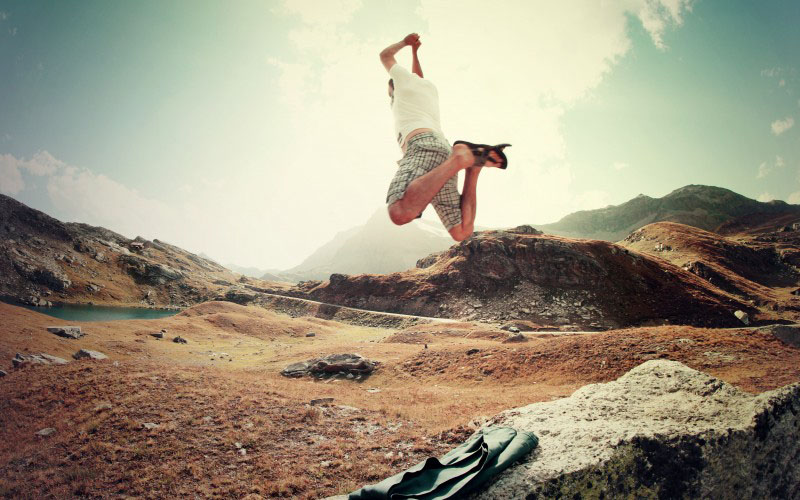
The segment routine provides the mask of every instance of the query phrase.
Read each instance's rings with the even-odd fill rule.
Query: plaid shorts
[[[451,147],[441,134],[433,132],[423,132],[409,139],[405,154],[398,164],[398,170],[391,182],[387,195],[386,202],[390,205],[402,198],[408,186],[411,182],[427,173],[445,161],[451,153]],[[432,199],[431,203],[446,229],[449,230],[462,222],[461,213],[461,196],[458,191],[457,184],[458,175],[453,175]]]

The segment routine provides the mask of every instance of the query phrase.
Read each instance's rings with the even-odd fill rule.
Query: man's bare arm
[[[406,46],[415,43],[420,37],[416,34],[408,34],[402,41],[392,44],[381,51],[380,56],[381,61],[387,71],[389,71],[397,62],[394,56],[399,51]]]
[[[416,43],[412,45],[412,55],[413,61],[412,68],[412,72],[416,74],[421,78],[424,78],[420,63],[418,57],[417,51],[421,43],[418,39]]]

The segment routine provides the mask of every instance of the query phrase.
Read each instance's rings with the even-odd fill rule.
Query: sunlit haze
[[[388,77],[377,54],[412,31],[421,35],[420,59],[425,76],[438,86],[444,132],[449,140],[510,144],[508,170],[484,170],[478,185],[477,226],[497,227],[554,222],[570,212],[621,203],[641,193],[658,197],[687,184],[714,184],[762,201],[777,199],[800,204],[800,55],[800,2],[707,0],[531,1],[400,1],[396,0],[49,2],[0,0],[0,191],[62,220],[100,225],[126,235],[160,239],[226,263],[283,270],[296,264],[339,232],[363,223],[385,204],[386,191],[402,153],[395,142],[386,84]],[[410,51],[399,52],[399,63],[410,68]]]

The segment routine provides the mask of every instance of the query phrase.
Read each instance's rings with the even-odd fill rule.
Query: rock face
[[[755,396],[738,390],[722,381],[673,361],[655,360],[642,364],[613,382],[585,386],[568,398],[509,410],[498,415],[490,422],[533,432],[540,438],[539,448],[517,465],[504,472],[479,498],[492,499],[527,498],[797,498],[800,493],[800,463],[795,459],[800,451],[800,383]]]
[[[12,363],[15,368],[18,368],[30,364],[64,364],[68,363],[68,360],[58,357],[43,353],[37,354],[25,354],[17,353],[15,357],[12,359]]]
[[[81,326],[52,326],[47,328],[48,333],[49,332],[65,338],[78,339],[85,335],[82,331]]]
[[[209,300],[225,288],[217,283],[231,283],[237,279],[235,274],[210,260],[157,240],[149,241],[142,238],[131,240],[110,230],[78,223],[64,223],[4,195],[0,195],[0,295],[33,305],[46,306],[56,302],[119,305],[184,306]]]
[[[90,359],[99,360],[108,359],[106,355],[100,352],[85,349],[81,349],[73,355],[73,358],[77,360],[84,359]]]
[[[759,328],[762,330],[768,331],[774,335],[777,338],[789,345],[796,347],[800,347],[800,325],[796,324],[791,325],[771,325]]]
[[[307,375],[328,375],[342,373],[349,375],[366,375],[374,371],[378,364],[377,362],[364,358],[357,354],[334,354],[319,358],[315,358],[302,362],[291,364],[284,369],[281,374],[288,377],[301,377]]]
[[[315,300],[352,307],[389,312],[455,318],[495,320],[523,319],[546,325],[574,325],[587,329],[606,328],[668,323],[704,326],[736,326],[740,323],[730,312],[737,309],[754,310],[751,306],[732,298],[693,274],[663,260],[627,250],[615,244],[594,240],[575,240],[526,232],[489,231],[479,233],[441,253],[427,258],[424,268],[386,275],[331,275],[329,281],[309,288],[298,285],[297,291]]]

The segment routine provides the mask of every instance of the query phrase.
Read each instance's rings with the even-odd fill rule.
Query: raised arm
[[[387,71],[396,64],[395,54],[407,45],[411,45],[419,40],[419,36],[413,33],[406,36],[402,41],[392,44],[381,51],[380,56],[381,61]]]
[[[412,67],[412,72],[416,74],[421,78],[424,78],[420,63],[418,57],[418,49],[422,43],[418,40],[412,44],[412,56],[413,60]]]

